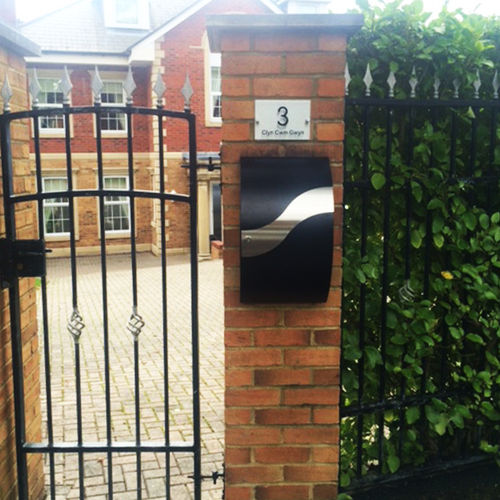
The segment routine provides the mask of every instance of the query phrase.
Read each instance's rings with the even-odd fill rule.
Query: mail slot
[[[328,158],[305,157],[284,158],[246,157],[241,159],[240,225],[241,233],[241,265],[240,300],[245,303],[296,303],[323,302],[327,300],[330,285],[333,245],[333,217],[334,205],[331,174]]]

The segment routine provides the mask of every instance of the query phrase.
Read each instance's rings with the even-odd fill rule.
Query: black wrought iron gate
[[[65,99],[62,107],[37,108],[37,82],[33,81],[30,88],[35,105],[32,110],[9,113],[8,98],[4,97],[5,112],[0,117],[0,127],[6,238],[1,241],[3,286],[9,289],[12,336],[16,439],[19,499],[28,499],[27,456],[35,453],[44,454],[48,463],[50,499],[56,497],[56,459],[61,454],[76,454],[78,461],[79,498],[85,497],[84,455],[97,452],[105,456],[108,498],[120,496],[113,489],[113,460],[116,454],[125,452],[135,454],[137,498],[142,498],[141,475],[141,458],[144,453],[163,453],[166,466],[166,499],[172,498],[169,465],[173,453],[187,453],[192,455],[191,477],[195,499],[201,499],[200,413],[198,326],[197,201],[195,116],[191,113],[189,103],[192,92],[188,78],[183,89],[185,109],[179,112],[162,109],[162,98],[165,88],[160,76],[154,89],[158,96],[157,108],[133,107],[132,94],[135,87],[130,73],[123,86],[128,98],[125,107],[102,106],[100,102],[101,83],[97,70],[92,85],[95,100],[93,106],[70,107],[68,97],[71,87],[69,77],[59,83]],[[44,199],[66,199],[69,206],[69,236],[72,310],[66,312],[68,319],[67,329],[73,338],[75,390],[76,442],[59,442],[55,440],[52,395],[49,318],[47,299],[47,281],[45,275],[44,214]],[[185,203],[189,207],[190,260],[191,366],[185,368],[190,369],[192,406],[192,440],[188,442],[173,442],[169,437],[169,387],[167,301],[166,202]],[[110,365],[109,292],[108,287],[105,218],[105,200],[113,197],[127,198],[130,212],[130,243],[131,303],[128,323],[122,327],[130,333],[130,347],[133,351],[133,375],[135,439],[128,442],[115,442],[112,425]],[[98,222],[100,233],[100,262],[102,297],[102,332],[104,373],[106,437],[101,443],[86,442],[82,412],[81,348],[80,341],[86,320],[80,312],[80,291],[78,285],[78,266],[75,221],[75,201],[83,197],[94,197],[98,204]],[[158,299],[162,320],[162,345],[158,346],[159,356],[163,356],[164,439],[160,442],[144,441],[141,436],[140,335],[144,325],[138,293],[138,261],[136,237],[136,201],[140,199],[148,199],[157,204],[161,230],[160,247],[162,295]],[[45,442],[27,442],[26,438],[23,366],[20,319],[19,278],[25,276],[40,276],[42,332],[45,380],[47,429]],[[104,182],[103,149],[101,119],[102,113],[118,113],[125,117],[127,125],[127,172],[128,186],[125,190],[106,186]],[[42,154],[40,148],[40,118],[56,116],[63,118],[67,189],[44,192],[42,181]],[[189,194],[168,193],[165,180],[164,131],[166,118],[187,123],[189,139]],[[97,176],[97,189],[75,189],[73,183],[71,119],[82,114],[92,115],[95,125],[95,157]],[[159,183],[157,189],[138,190],[134,182],[133,118],[140,115],[150,117],[156,124],[158,151],[157,163]],[[13,164],[10,131],[14,121],[30,120],[33,133],[36,188],[31,194],[16,194],[13,184]],[[38,210],[38,240],[23,241],[16,238],[16,207],[28,202],[35,203]]]

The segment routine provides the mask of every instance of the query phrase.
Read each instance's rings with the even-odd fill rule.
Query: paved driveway
[[[199,263],[200,291],[200,343],[202,470],[205,475],[223,468],[223,332],[222,261],[214,260]],[[162,441],[165,429],[162,342],[161,272],[160,259],[150,254],[138,254],[138,312],[144,317],[145,325],[139,337],[141,418],[141,440]],[[108,281],[112,433],[114,441],[135,441],[133,336],[125,329],[132,309],[130,255],[108,256]],[[103,355],[101,269],[99,257],[80,257],[77,262],[79,309],[85,325],[80,342],[82,372],[83,438],[86,442],[106,441],[104,360]],[[74,343],[66,328],[72,309],[71,298],[70,263],[68,259],[50,259],[48,263],[48,301],[54,430],[54,441],[76,441],[77,435],[75,392]],[[190,306],[190,267],[186,256],[168,256],[168,281],[169,417],[171,441],[189,441],[192,437]],[[161,452],[142,455],[142,498],[165,498],[165,457]],[[136,460],[134,454],[120,454],[113,459],[113,480],[117,499],[137,498],[136,483]],[[77,455],[56,456],[56,472],[57,498],[79,498]],[[92,454],[85,457],[86,498],[106,499],[107,462],[105,455]],[[173,500],[192,499],[190,480],[186,477],[193,472],[191,454],[172,454],[170,472]],[[203,499],[221,499],[223,485],[205,481],[203,485]],[[43,394],[44,429],[46,418],[46,398]]]

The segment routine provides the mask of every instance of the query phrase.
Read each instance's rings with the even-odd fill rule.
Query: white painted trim
[[[150,34],[129,48],[133,51],[150,42],[162,37],[164,35],[189,18],[211,2],[213,0],[200,0],[171,20],[150,33]],[[258,0],[275,14],[283,14],[283,11],[270,0]]]
[[[46,53],[39,57],[26,57],[25,60],[28,65],[34,65],[38,66],[46,64],[69,65],[114,66],[128,67],[130,57],[121,55],[103,55],[98,53],[94,54],[52,53]]]

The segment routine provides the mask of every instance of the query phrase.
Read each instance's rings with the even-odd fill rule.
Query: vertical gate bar
[[[112,437],[111,416],[111,395],[109,345],[108,295],[107,292],[107,267],[106,244],[105,219],[104,214],[105,210],[103,190],[104,192],[104,177],[102,147],[101,108],[100,103],[95,103],[96,145],[98,179],[99,201],[99,216],[101,267],[102,300],[103,318],[104,367],[105,383],[106,430],[107,450],[108,478],[108,499],[113,500],[113,466],[111,446]]]
[[[423,299],[428,299],[430,288],[430,275],[432,239],[432,211],[426,208],[429,202],[429,194],[427,191],[424,195],[426,209],[425,218],[425,225],[426,229],[425,236],[424,259],[423,294]],[[428,363],[427,355],[423,360],[423,364],[422,369],[423,371],[420,382],[420,395],[426,394]],[[428,431],[428,427],[426,423],[426,418],[423,411],[424,405],[420,404],[420,410],[419,425],[422,435],[427,436]],[[430,150],[429,168],[427,172],[427,178],[430,178],[432,170],[435,168],[436,161],[434,144],[431,140]],[[436,105],[431,105],[431,119],[432,129],[435,134],[437,125],[437,113],[438,109]]]
[[[489,214],[491,215],[492,209],[493,183],[492,179],[493,173],[493,167],[495,155],[496,139],[497,120],[497,116],[498,109],[492,106],[491,111],[490,140],[489,141],[489,160],[487,174],[490,179],[487,183],[487,206]]]
[[[166,222],[165,203],[163,196],[165,193],[165,184],[163,126],[163,116],[160,112],[158,116],[159,165],[159,174],[160,208],[161,240],[161,259],[162,281],[162,321],[163,343],[163,359],[164,381],[163,389],[164,391],[164,412],[165,444],[168,448],[170,444],[169,396],[169,368],[168,355],[169,351],[168,346],[168,315],[167,292],[166,239],[166,235],[165,226]],[[171,500],[170,458],[170,453],[167,449],[165,456],[166,478],[166,500]],[[161,104],[157,108],[162,109]]]
[[[457,111],[455,108],[451,108],[451,136],[450,159],[450,167],[449,178],[454,181],[456,176],[456,157],[457,135],[457,124],[456,115]]]
[[[191,271],[191,317],[192,339],[192,379],[193,401],[194,479],[194,500],[201,500],[201,467],[200,430],[199,357],[198,293],[198,268],[197,227],[197,158],[196,133],[196,116],[188,112],[189,134],[189,158],[190,180],[190,243]]]
[[[474,169],[476,161],[477,151],[477,128],[478,124],[477,115],[479,111],[479,108],[475,107],[471,109],[475,117],[472,119],[471,130],[471,139],[470,156],[468,170],[467,174],[469,178],[472,178],[474,174]]]
[[[12,367],[13,378],[16,444],[16,457],[18,490],[19,500],[28,500],[27,456],[23,447],[25,443],[25,413],[22,348],[21,340],[19,283],[16,277],[9,288],[9,301],[11,333]],[[10,121],[6,112],[0,118],[0,129],[3,197],[4,207],[5,229],[6,238],[12,241],[16,238],[15,214],[14,205],[10,202],[13,194],[13,172],[11,142]]]
[[[405,185],[406,230],[405,235],[405,263],[404,278],[406,285],[410,286],[411,270],[411,226],[412,220],[411,215],[412,211],[411,184],[414,142],[414,134],[415,108],[409,105],[409,128],[408,149],[407,154],[409,171],[407,173],[407,177]],[[399,419],[398,454],[401,463],[403,463],[402,456],[402,452],[404,439],[406,408],[402,405],[399,411]],[[404,401],[406,390],[406,380],[402,372],[401,374],[400,387],[400,399]],[[404,364],[404,359],[408,351],[405,345],[401,358],[401,368]]]
[[[72,170],[71,139],[70,132],[70,109],[69,104],[63,104],[64,116],[65,142],[66,168],[68,191],[69,195],[70,243],[71,276],[72,282],[72,303],[74,312],[78,310],[77,280],[76,246],[75,227],[74,193],[73,189]],[[84,464],[82,447],[83,443],[82,414],[80,349],[79,338],[74,337],[75,364],[76,404],[77,421],[78,459],[79,481],[80,499],[83,500],[85,495],[84,488]]]
[[[132,278],[133,314],[137,314],[138,301],[137,282],[137,262],[135,233],[136,229],[135,218],[135,199],[134,190],[135,188],[133,162],[134,164],[133,152],[132,129],[132,116],[131,105],[128,103],[126,116],[127,118],[127,143],[128,165],[129,189],[130,223],[131,256]],[[141,443],[140,414],[140,389],[139,385],[140,381],[139,370],[139,335],[134,335],[134,384],[135,392],[134,396],[135,402],[135,433],[137,449],[136,452],[136,473],[137,495],[138,500],[142,499],[142,459],[139,447]]]
[[[379,397],[380,402],[384,401],[385,397],[386,363],[386,337],[388,282],[388,261],[390,230],[390,196],[391,182],[390,178],[391,170],[392,148],[392,127],[393,109],[389,104],[387,107],[386,126],[386,145],[385,178],[384,201],[383,205],[384,209],[383,235],[382,280],[381,315],[380,345],[380,349],[382,361],[380,372]],[[379,472],[382,473],[383,465],[384,416],[385,418],[384,410],[380,410],[378,417],[378,450]]]
[[[51,380],[50,344],[49,343],[49,326],[47,300],[47,280],[45,274],[41,278],[42,308],[43,338],[44,344],[44,360],[46,401],[47,409],[47,436],[49,446],[52,446],[54,441],[53,436],[52,391]],[[38,224],[39,238],[43,239],[45,235],[43,200],[40,195],[43,191],[39,127],[39,119],[36,115],[33,119],[34,142],[35,156],[35,165],[37,192],[39,196],[37,201],[38,207]],[[48,452],[49,460],[50,495],[52,500],[55,500],[56,491],[55,486],[55,466],[54,453],[52,450]]]
[[[362,185],[360,192],[362,198],[361,217],[361,237],[360,248],[361,258],[365,257],[367,253],[368,210],[369,194],[369,189],[368,158],[370,145],[369,128],[369,104],[363,105],[363,146],[362,169]],[[365,363],[365,331],[366,309],[366,284],[361,282],[360,287],[359,335],[358,343],[361,356],[358,363],[358,406],[362,406],[364,393]],[[363,450],[363,436],[364,414],[360,413],[357,417],[356,472],[357,476],[361,477],[362,472]]]

